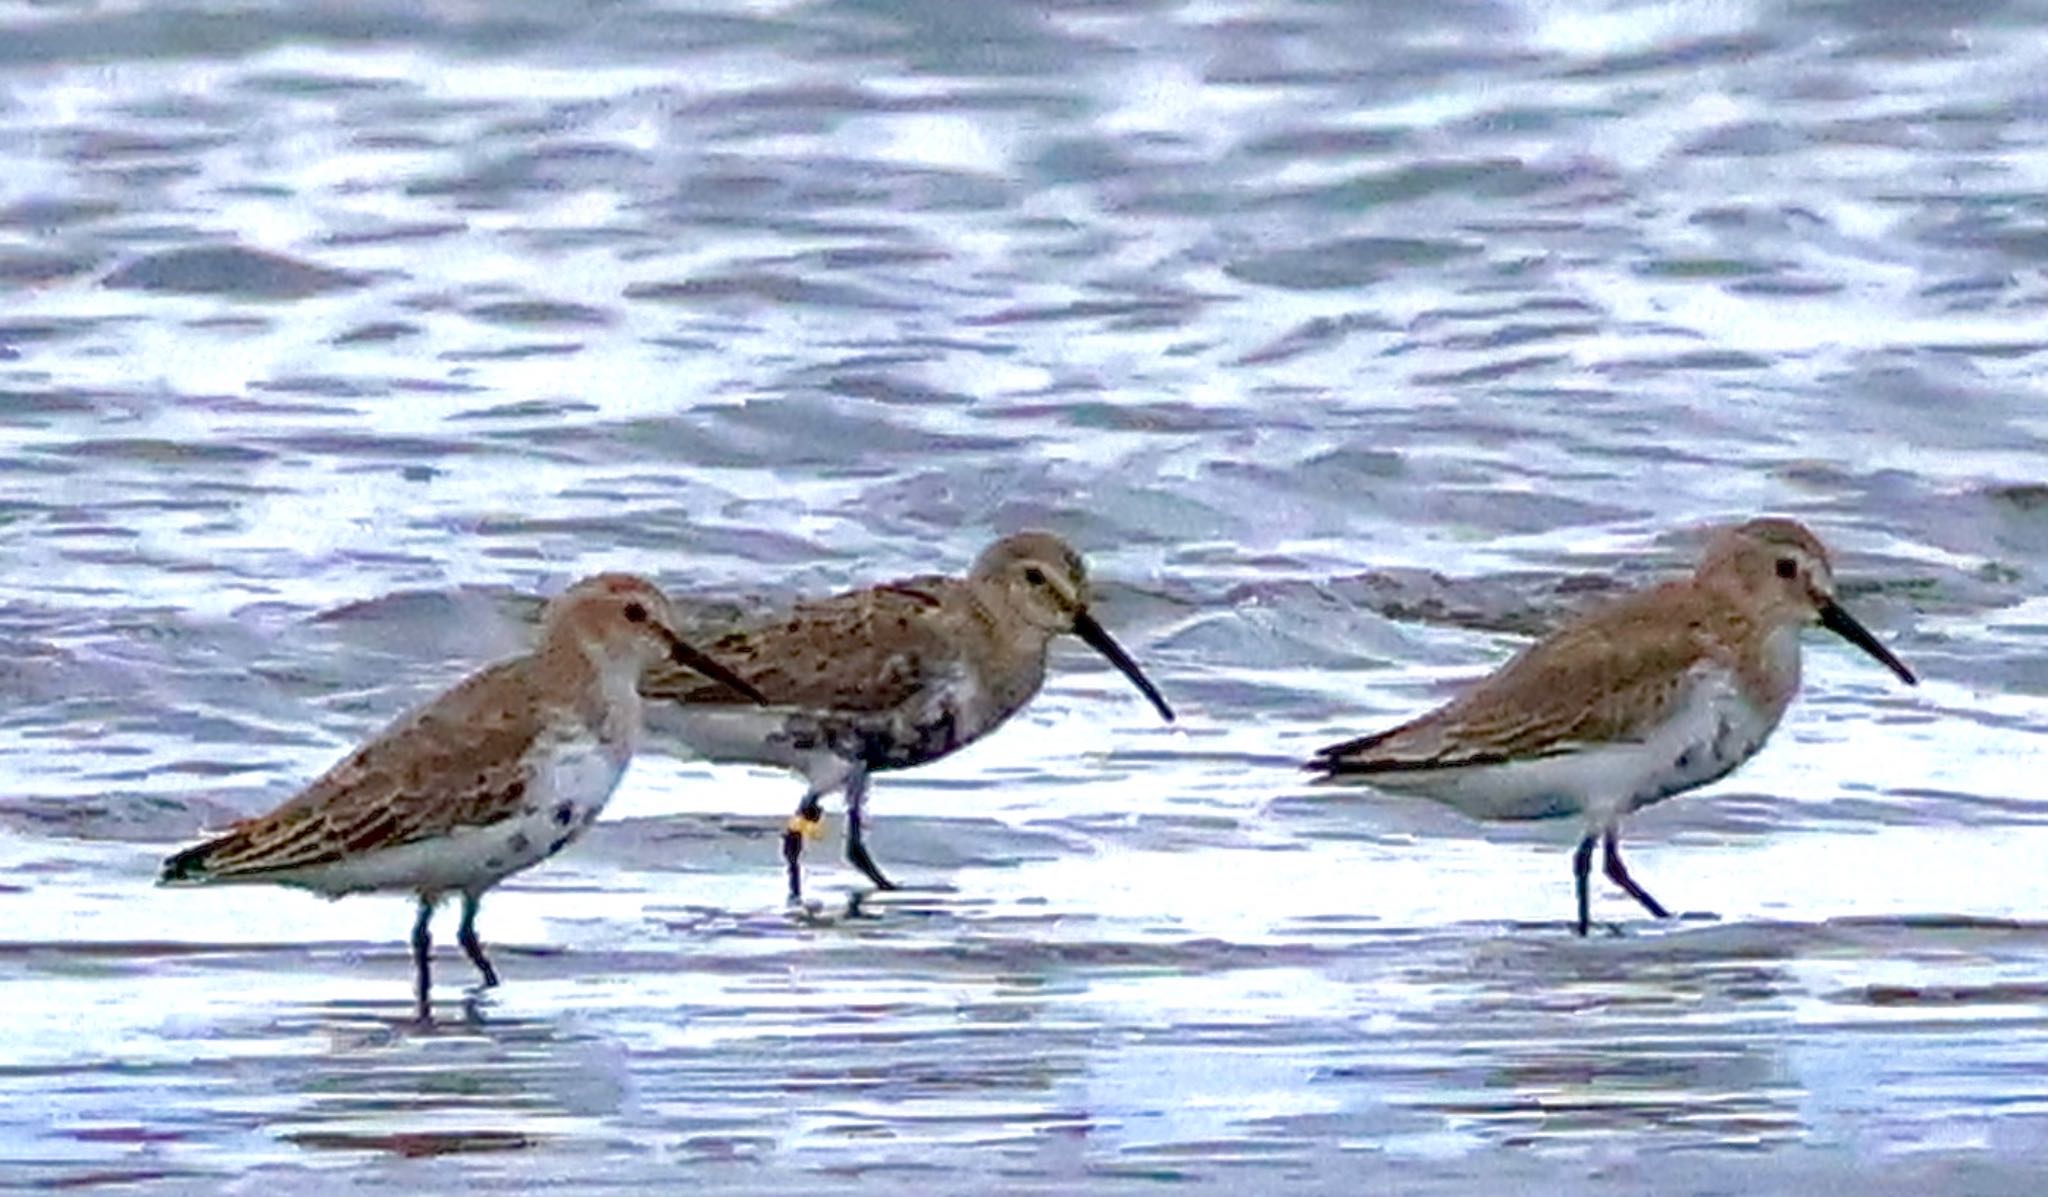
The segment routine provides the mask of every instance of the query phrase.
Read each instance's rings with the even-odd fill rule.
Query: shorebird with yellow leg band
[[[1048,650],[1055,637],[1072,632],[1119,669],[1170,723],[1174,712],[1139,667],[1095,618],[1086,567],[1076,551],[1049,532],[1025,532],[1001,538],[983,552],[965,577],[922,575],[797,604],[788,614],[751,624],[708,643],[709,653],[771,698],[775,709],[749,708],[732,694],[667,663],[656,663],[642,681],[651,730],[714,762],[774,764],[802,772],[810,784],[782,838],[790,903],[800,903],[803,842],[817,834],[823,798],[837,788],[846,792],[846,858],[882,890],[895,889],[866,848],[863,819],[869,776],[875,772],[909,768],[939,759],[997,729],[1038,694],[1046,675]]]
[[[1692,576],[1629,595],[1575,620],[1529,648],[1453,702],[1392,729],[1323,748],[1305,767],[1327,783],[1370,785],[1390,792],[1424,796],[1483,820],[1584,819],[1584,834],[1574,855],[1578,935],[1589,930],[1589,878],[1594,849],[1601,846],[1605,875],[1658,919],[1669,914],[1629,873],[1619,852],[1618,827],[1628,813],[1724,777],[1757,752],[1778,724],[1800,684],[1800,630],[1815,621],[1877,660],[1910,686],[1915,675],[1838,603],[1828,552],[1809,530],[1788,518],[1760,518],[1716,532]]]
[[[482,894],[505,878],[551,857],[579,836],[604,808],[640,740],[642,708],[636,685],[643,670],[658,659],[697,670],[740,700],[760,700],[760,693],[679,638],[668,600],[652,583],[632,575],[604,573],[576,584],[547,607],[537,651],[485,669],[396,721],[283,805],[166,860],[160,884],[272,883],[303,888],[331,898],[372,890],[416,893],[418,910],[412,936],[417,1016],[430,1018],[430,919],[440,899],[459,894],[462,904],[458,941],[489,987],[499,982],[475,929]]]

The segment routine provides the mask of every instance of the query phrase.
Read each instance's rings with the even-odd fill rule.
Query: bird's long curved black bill
[[[1824,600],[1819,607],[1819,622],[1887,667],[1908,685],[1917,685],[1917,676],[1876,639],[1874,635],[1842,607],[1831,600]]]
[[[1165,721],[1172,723],[1175,718],[1174,713],[1161,694],[1133,660],[1090,613],[1084,610],[1074,616],[1074,630],[1081,639],[1104,657],[1128,678],[1153,704]]]
[[[670,644],[670,656],[673,661],[727,687],[761,705],[771,705],[771,700],[748,682],[713,659],[663,628],[663,634]]]

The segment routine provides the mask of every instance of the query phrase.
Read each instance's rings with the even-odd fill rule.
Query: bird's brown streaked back
[[[1175,716],[1159,690],[1091,613],[1092,592],[1080,554],[1048,532],[1023,532],[999,539],[981,554],[967,577],[917,576],[801,603],[788,613],[727,633],[711,643],[709,653],[781,705],[854,714],[884,712],[916,699],[940,677],[966,668],[1016,706],[1035,694],[1042,680],[1047,645],[1057,635],[1074,633],[1122,672],[1170,723]],[[645,697],[688,704],[725,705],[736,699],[705,686],[693,670],[662,663],[651,668],[641,684]]]
[[[799,604],[785,615],[710,640],[705,650],[777,705],[871,713],[892,710],[915,696],[930,675],[934,662],[947,660],[951,651],[932,619],[937,612],[963,601],[959,579],[936,576],[907,579]],[[672,662],[658,662],[643,675],[641,690],[646,698],[695,704],[736,704],[748,701],[733,690],[707,681],[702,674]]]
[[[529,701],[536,659],[528,657],[502,663],[475,674],[426,707],[406,715],[270,813],[237,822],[225,834],[167,862],[164,881],[174,883],[201,869],[213,880],[262,879],[263,875],[294,871],[442,836],[461,827],[484,827],[514,815],[525,800],[532,770],[526,752],[543,732],[547,709]]]
[[[1719,604],[1679,583],[1620,598],[1532,646],[1451,703],[1392,729],[1322,748],[1306,768],[1330,774],[1352,774],[1505,763],[1626,737],[1629,729],[1653,724],[1667,713],[1689,668],[1704,660],[1728,661],[1728,651],[1706,632]],[[1687,619],[1670,617],[1675,603],[1693,610]]]

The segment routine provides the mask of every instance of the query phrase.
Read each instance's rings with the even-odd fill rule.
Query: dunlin
[[[739,707],[734,695],[664,663],[653,666],[642,680],[650,729],[673,736],[693,752],[713,761],[775,764],[802,772],[810,784],[783,836],[791,903],[801,901],[800,861],[804,840],[816,834],[824,795],[843,788],[847,807],[846,857],[880,889],[895,888],[875,864],[864,843],[862,819],[870,773],[917,766],[940,758],[993,731],[1037,695],[1045,677],[1049,644],[1057,635],[1073,632],[1123,672],[1169,723],[1174,714],[1155,686],[1094,617],[1085,565],[1076,551],[1051,533],[1027,532],[1004,537],[983,552],[966,578],[923,575],[802,603],[785,616],[741,628],[709,644],[709,651],[778,704],[770,711]]]
[[[537,650],[487,668],[392,724],[283,805],[166,860],[159,884],[272,883],[301,887],[332,898],[365,891],[413,892],[419,899],[412,939],[419,1017],[430,1017],[430,916],[443,896],[461,895],[459,942],[488,987],[499,981],[478,940],[475,922],[481,895],[504,878],[547,859],[575,839],[599,815],[626,768],[640,735],[642,709],[635,683],[655,660],[671,660],[703,673],[737,697],[760,699],[759,692],[678,638],[670,605],[656,586],[636,576],[605,573],[580,582],[548,605]]]
[[[1604,873],[1655,917],[1668,911],[1631,877],[1618,851],[1618,823],[1632,811],[1717,780],[1756,753],[1780,721],[1800,681],[1799,629],[1815,620],[1873,657],[1910,685],[1917,678],[1838,603],[1828,553],[1810,530],[1787,518],[1761,518],[1718,531],[1691,577],[1626,596],[1569,624],[1529,648],[1453,702],[1391,730],[1326,747],[1306,767],[1328,781],[1424,795],[1479,819],[1522,820],[1580,816],[1586,828],[1573,859],[1580,936],[1589,925],[1588,880],[1596,841],[1604,842]]]

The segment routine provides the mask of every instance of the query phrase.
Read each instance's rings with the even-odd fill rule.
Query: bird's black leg
[[[1589,881],[1592,857],[1597,837],[1589,833],[1580,843],[1573,856],[1573,867],[1576,885],[1577,907],[1576,933],[1582,938],[1588,934],[1590,918]]]
[[[804,841],[816,826],[822,814],[821,795],[814,789],[804,796],[783,837],[783,853],[787,867],[790,904],[801,903],[801,875],[800,862]]]
[[[1651,915],[1660,919],[1670,917],[1669,912],[1659,903],[1630,876],[1620,856],[1616,831],[1611,828],[1606,833],[1604,843],[1604,870],[1607,876],[1641,904]]]
[[[430,955],[431,951],[431,918],[434,908],[434,901],[426,895],[421,895],[411,941],[416,973],[416,1016],[421,1023],[431,1022],[430,988],[431,984]]]
[[[481,899],[475,894],[464,893],[462,911],[457,941],[482,975],[484,987],[497,987],[499,979],[493,967],[486,957],[475,928],[475,922]]]
[[[868,777],[867,767],[857,765],[847,781],[845,789],[847,805],[847,834],[846,851],[847,859],[869,878],[880,890],[893,890],[898,887],[884,876],[866,849],[863,833],[863,815]]]

